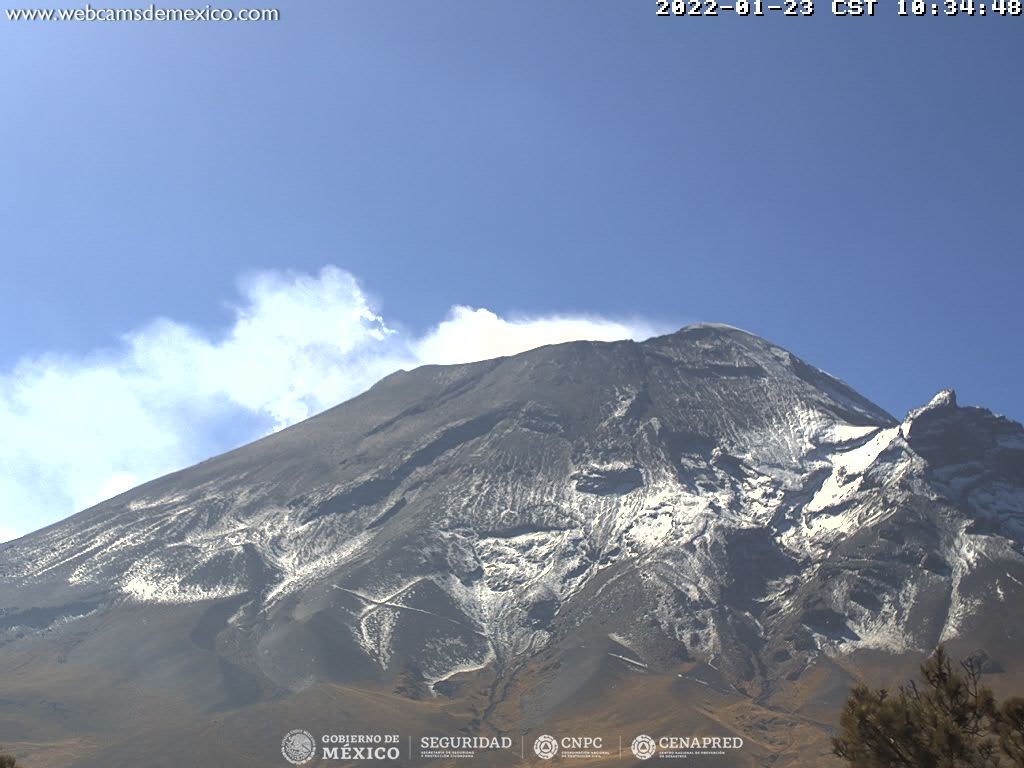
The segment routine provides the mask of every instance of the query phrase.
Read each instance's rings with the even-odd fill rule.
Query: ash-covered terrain
[[[276,743],[288,727],[384,731],[532,734],[585,722],[617,736],[681,727],[744,736],[745,749],[712,765],[826,765],[828,726],[850,682],[906,671],[940,641],[983,658],[997,685],[1017,681],[1024,623],[1024,427],[980,408],[961,407],[947,390],[899,421],[833,378],[765,340],[727,326],[697,325],[641,343],[572,342],[491,361],[394,373],[360,396],[290,429],[144,486],[0,548],[0,742],[20,748],[29,766],[179,765],[283,765]]]

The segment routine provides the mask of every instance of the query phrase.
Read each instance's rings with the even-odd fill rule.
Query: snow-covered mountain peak
[[[958,408],[956,393],[953,389],[947,388],[941,390],[928,401],[925,405],[911,410],[905,418],[902,424],[902,430],[905,436],[909,434],[916,419],[929,414],[941,414]]]
[[[574,342],[465,366],[429,366],[387,377],[364,394],[288,430],[144,486],[0,549],[0,639],[12,642],[84,613],[230,604],[229,618],[217,635],[239,664],[287,689],[357,673],[366,676],[414,675],[432,691],[453,675],[485,667],[506,675],[525,659],[579,635],[621,638],[649,669],[666,668],[684,658],[712,662],[730,684],[752,693],[798,676],[813,658],[870,649],[918,649],[961,632],[988,604],[974,577],[992,562],[1024,579],[1024,433],[1019,425],[976,408],[960,408],[947,390],[901,423],[844,383],[761,338],[728,326],[696,325],[645,342]],[[1007,600],[1018,594],[1011,582],[1000,586]]]

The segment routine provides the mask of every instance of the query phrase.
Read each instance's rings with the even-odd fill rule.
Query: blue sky
[[[640,335],[702,319],[739,325],[784,345],[899,415],[950,385],[967,401],[1024,419],[1020,231],[1024,161],[1024,18],[898,18],[895,0],[880,4],[875,18],[834,18],[820,2],[813,18],[655,18],[655,4],[618,1],[370,3],[285,0],[277,24],[16,24],[0,19],[0,326],[0,414],[26,442],[7,451],[0,483],[0,530],[22,534],[112,490],[217,452],[349,395],[390,365],[449,359],[446,332],[470,333],[481,353],[578,335]],[[262,393],[207,379],[199,402],[168,385],[168,361],[233,360],[232,366],[203,368],[208,379],[248,368],[237,361],[265,343],[252,329],[269,329],[312,294],[318,309],[275,336],[277,345],[324,351],[323,325],[353,336],[345,354],[310,352],[306,382],[279,381]],[[149,459],[128,467],[122,445],[148,435]],[[106,442],[94,467],[74,460],[102,431]],[[51,456],[53,441],[67,441],[64,459]]]

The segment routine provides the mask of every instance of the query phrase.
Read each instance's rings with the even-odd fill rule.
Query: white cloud
[[[658,329],[644,321],[623,322],[596,317],[576,316],[522,317],[507,320],[486,309],[457,306],[452,309],[446,319],[430,332],[412,345],[418,360],[423,363],[454,364],[481,360],[510,355],[545,345],[577,340],[616,340],[628,338],[645,338],[656,334]]]
[[[521,352],[541,345],[579,339],[607,340],[647,337],[660,330],[642,321],[615,321],[597,317],[569,316],[503,318],[488,310],[457,306],[433,329],[418,337],[389,326],[372,306],[353,275],[330,266],[316,275],[287,272],[262,272],[243,279],[232,325],[218,338],[170,319],[160,319],[126,335],[115,348],[80,357],[45,355],[21,360],[12,371],[0,375],[0,464],[0,540],[22,534],[126,490],[135,485],[300,420],[358,394],[388,372],[427,363],[468,362]]]

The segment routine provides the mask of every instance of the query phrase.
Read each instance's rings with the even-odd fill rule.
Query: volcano
[[[431,733],[515,746],[482,758],[487,765],[546,764],[530,747],[541,734],[602,737],[608,755],[589,755],[585,765],[641,765],[627,747],[637,734],[723,737],[743,746],[690,761],[689,766],[829,766],[829,735],[849,686],[860,680],[881,684],[908,673],[939,643],[983,661],[987,683],[1010,691],[1024,676],[1024,427],[979,407],[961,407],[948,389],[899,421],[837,379],[757,336],[726,326],[701,324],[643,342],[573,342],[483,362],[396,372],[352,400],[281,432],[140,487],[0,548],[0,741],[32,767],[285,766],[280,740],[287,732],[400,734],[401,756],[392,765],[452,764],[449,758],[412,755],[414,741]],[[319,755],[310,764],[345,764]]]

